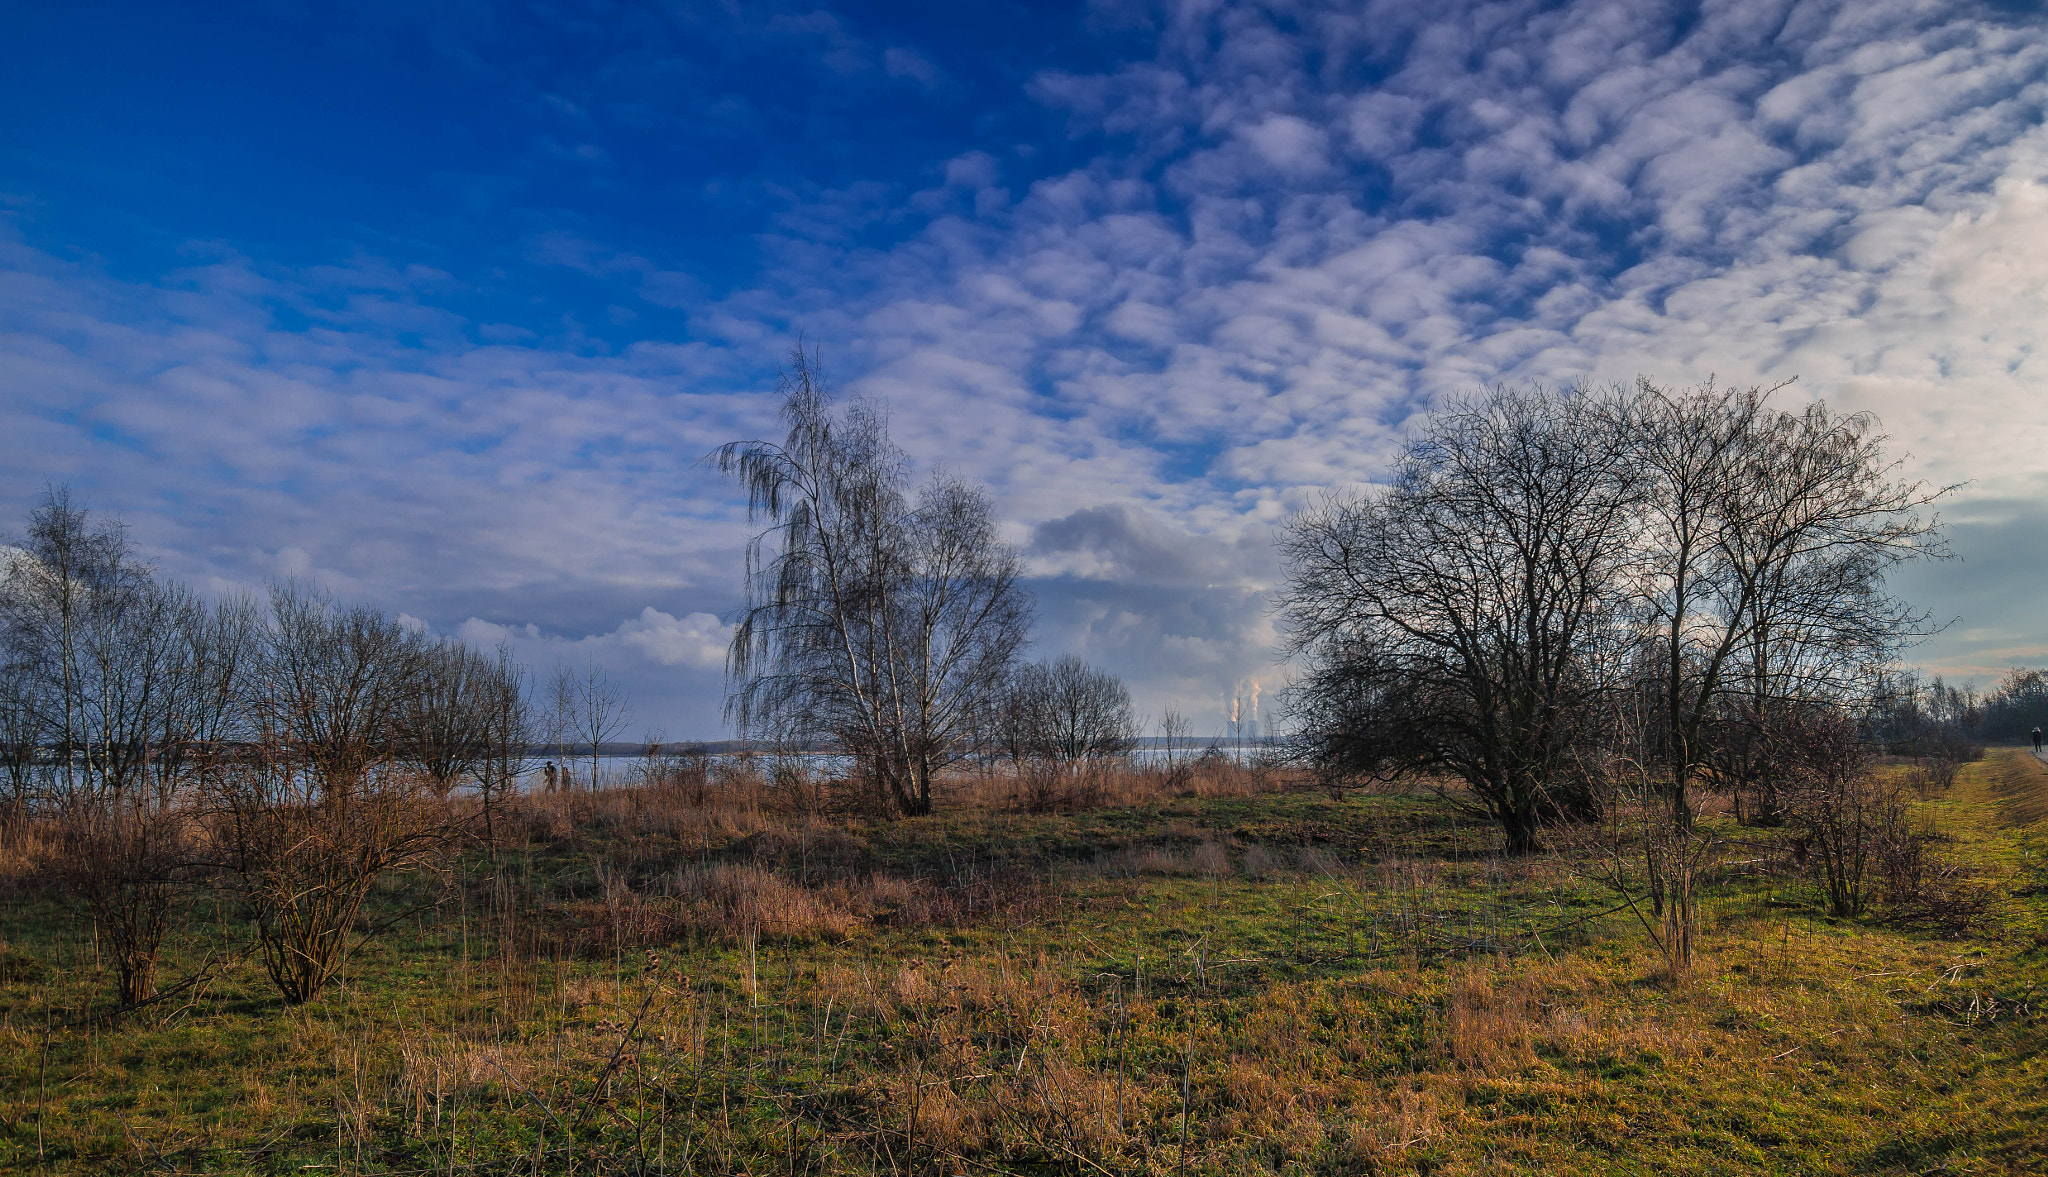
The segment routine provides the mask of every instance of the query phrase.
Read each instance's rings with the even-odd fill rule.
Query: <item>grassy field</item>
[[[167,954],[167,983],[212,960],[211,978],[153,1006],[108,1020],[109,989],[83,915],[17,878],[0,917],[0,1169],[49,1172],[730,1173],[1461,1174],[1465,1173],[2048,1172],[2048,770],[2020,750],[1996,750],[1921,809],[1991,903],[1970,928],[1828,916],[1782,844],[1737,829],[1709,886],[1698,968],[1673,984],[1633,916],[1559,854],[1503,861],[1490,831],[1424,794],[1329,797],[1252,773],[1212,770],[1194,791],[1057,814],[1027,814],[969,797],[934,818],[888,824],[791,816],[729,798],[698,808],[670,789],[536,800],[495,857],[476,851],[447,876],[401,879],[377,895],[371,936],[320,1000],[287,1009],[252,960],[233,911],[204,899]]]

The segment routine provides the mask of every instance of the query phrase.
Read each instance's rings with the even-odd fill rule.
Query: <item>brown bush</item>
[[[1882,891],[1884,914],[1894,922],[1927,924],[1952,932],[1964,931],[1981,921],[1991,906],[1992,888],[1974,871],[1941,852],[1945,838],[1925,828],[1908,829],[1902,813],[1879,834],[1874,856]]]
[[[451,847],[460,828],[456,810],[436,800],[426,779],[403,771],[372,771],[346,785],[323,786],[291,758],[249,758],[222,766],[208,779],[206,821],[214,855],[250,914],[262,962],[288,1005],[315,998],[341,966],[358,935],[357,924],[373,884],[387,874],[436,865]]]
[[[195,875],[194,842],[188,813],[145,789],[134,796],[73,802],[57,818],[54,852],[49,860],[59,884],[86,903],[103,953],[112,960],[121,1004],[138,1005],[155,995],[157,962],[180,900]]]

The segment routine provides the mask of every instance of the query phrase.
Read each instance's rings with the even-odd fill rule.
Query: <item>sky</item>
[[[724,441],[776,437],[774,375],[794,339],[816,346],[842,392],[886,401],[895,438],[925,470],[942,466],[988,484],[1038,600],[1035,653],[1078,653],[1123,675],[1148,715],[1176,705],[1204,732],[1283,683],[1266,592],[1278,578],[1274,528],[1319,493],[1381,477],[1406,431],[1445,396],[1499,381],[1796,382],[1778,396],[1878,415],[1906,475],[1958,487],[1942,508],[1955,558],[1898,572],[1892,587],[1948,626],[1910,654],[1927,671],[1988,685],[2011,666],[2048,662],[2041,580],[2048,517],[2048,20],[2037,3],[1721,2],[976,3],[32,3],[4,0],[0,99],[0,532],[14,530],[49,483],[123,519],[164,573],[220,594],[291,576],[485,646],[507,641],[535,671],[600,663],[633,694],[635,731],[716,738],[727,622],[739,602],[745,500],[702,459]]]

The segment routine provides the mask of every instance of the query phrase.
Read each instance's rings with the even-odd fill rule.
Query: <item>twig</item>
[[[246,948],[240,953],[223,959],[217,954],[210,954],[199,970],[172,986],[142,1001],[84,1014],[60,1024],[68,1030],[84,1024],[115,1018],[166,1001],[211,978],[216,960],[220,960],[223,966],[247,957],[251,950]]]
[[[545,1102],[522,1084],[493,1056],[485,1055],[486,1059],[517,1089],[524,1094],[560,1128],[566,1133],[568,1129]]]
[[[619,1065],[626,1047],[630,1042],[658,990],[658,986],[650,989],[635,1017],[622,1036],[610,1060],[594,1081],[593,1090],[585,1102],[585,1107],[578,1120],[587,1119],[602,1089]]]

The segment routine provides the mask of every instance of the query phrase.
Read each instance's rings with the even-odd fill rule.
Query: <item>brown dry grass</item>
[[[1501,864],[1421,809],[1260,794],[1242,778],[1221,804],[1053,816],[1020,814],[994,792],[988,809],[888,825],[659,786],[533,799],[527,813],[564,815],[570,830],[503,851],[415,942],[367,955],[359,975],[323,1008],[278,1015],[242,990],[182,1024],[173,1016],[55,1056],[69,1169],[205,1166],[172,1148],[202,1135],[247,1150],[315,1124],[290,1163],[350,1171],[487,1168],[513,1157],[520,1172],[1055,1172],[1185,1174],[1695,1171],[2032,1171],[2024,1125],[2039,1122],[2041,1063],[2028,995],[2039,965],[2002,963],[1986,945],[1817,916],[1792,877],[1747,865],[1711,915],[1690,985],[1660,983],[1653,954],[1621,919],[1537,944],[1488,931],[1487,905],[1509,902],[1541,919],[1568,866],[1549,858]],[[0,1022],[10,1123],[29,1124],[45,1005],[19,1003]],[[993,835],[1040,855],[1019,879],[942,865]],[[1880,1137],[1903,1140],[1896,1162],[1874,1153]]]
[[[1041,768],[1000,765],[954,773],[944,781],[944,803],[949,806],[1025,812],[1076,812],[1097,808],[1158,805],[1173,800],[1253,797],[1297,785],[1296,776],[1286,770],[1258,763],[1236,763],[1222,757],[1193,757],[1172,769],[1113,760],[1092,763],[1056,776]]]

